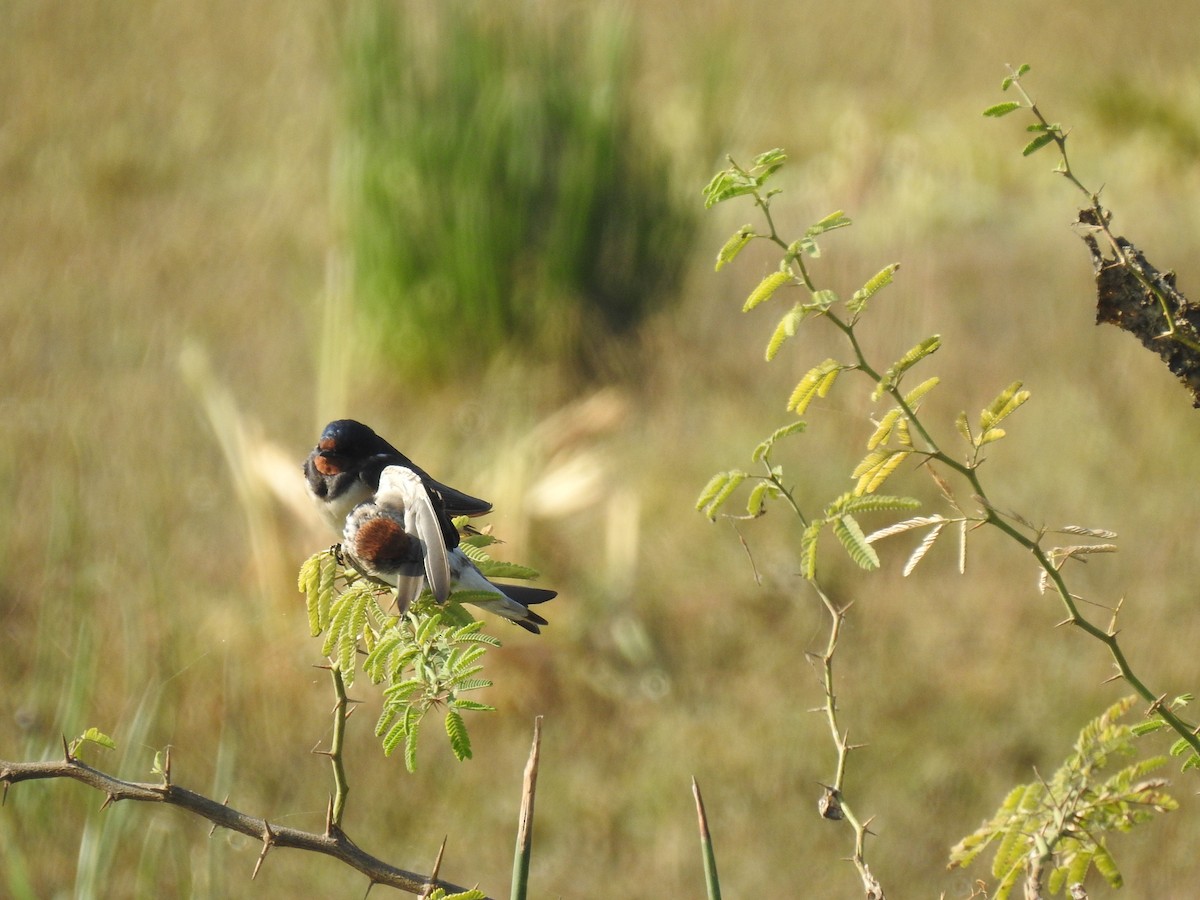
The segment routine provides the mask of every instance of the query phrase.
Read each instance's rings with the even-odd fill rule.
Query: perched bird
[[[393,464],[381,470],[374,498],[355,507],[346,518],[341,552],[364,575],[397,588],[397,601],[401,614],[427,585],[438,602],[444,602],[454,590],[474,592],[464,602],[501,616],[536,634],[547,621],[528,607],[555,598],[555,591],[520,585],[497,585],[489,581],[459,547],[447,547],[442,538],[437,509],[418,470]]]
[[[491,512],[492,504],[436,481],[369,427],[355,420],[343,419],[331,422],[325,428],[319,441],[306,460],[303,466],[310,494],[337,533],[341,533],[348,515],[357,505],[369,501],[376,492],[382,470],[389,466],[404,466],[419,477],[437,514],[445,548],[458,546],[459,535],[451,520],[455,516],[477,516]]]

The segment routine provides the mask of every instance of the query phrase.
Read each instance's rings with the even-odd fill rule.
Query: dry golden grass
[[[294,565],[324,542],[271,494],[237,486],[210,426],[226,392],[252,446],[275,445],[298,463],[324,419],[347,413],[372,422],[444,478],[497,500],[496,531],[562,591],[541,639],[502,630],[506,648],[489,656],[498,712],[472,723],[477,760],[461,766],[431,740],[412,778],[369,737],[372,703],[351,721],[349,832],[367,849],[408,868],[427,869],[443,834],[451,835],[444,876],[504,893],[532,716],[546,715],[532,880],[536,897],[700,895],[702,878],[687,779],[701,779],[727,895],[856,896],[847,833],[815,816],[816,782],[829,778],[833,751],[815,716],[816,682],[803,653],[823,641],[823,618],[793,578],[794,539],[772,518],[744,529],[765,580],[758,588],[734,534],[690,512],[695,493],[714,470],[744,463],[754,443],[783,420],[782,400],[802,370],[830,353],[826,335],[807,336],[770,368],[759,361],[771,322],[736,312],[766,259],[710,273],[723,234],[752,218],[746,209],[713,212],[679,311],[646,330],[646,376],[625,386],[617,424],[557,448],[539,441],[538,423],[571,402],[543,371],[499,366],[487,381],[416,398],[327,339],[339,216],[330,196],[334,8],[315,4],[49,4],[16,0],[0,10],[0,308],[4,324],[4,514],[0,519],[0,756],[23,759],[57,751],[58,737],[98,725],[122,747],[99,761],[129,778],[146,779],[154,749],[173,744],[177,781],[290,825],[321,827],[329,784],[326,764],[307,751],[328,732],[330,695],[292,578]],[[1123,230],[1196,295],[1199,176],[1186,129],[1200,114],[1194,51],[1200,28],[1172,4],[1011,3],[980,11],[949,3],[786,5],[718,2],[637,7],[648,105],[698,187],[720,160],[693,156],[717,140],[740,158],[777,144],[793,151],[782,225],[794,228],[843,207],[858,225],[827,240],[821,276],[846,291],[893,259],[904,267],[869,329],[881,357],[938,330],[945,344],[931,366],[945,381],[926,409],[948,436],[958,408],[977,409],[1015,377],[1035,393],[986,467],[995,498],[1037,520],[1106,526],[1120,532],[1122,552],[1075,573],[1084,592],[1106,602],[1127,595],[1123,636],[1134,664],[1165,691],[1194,690],[1196,416],[1170,377],[1126,335],[1093,328],[1087,255],[1069,229],[1074,199],[1041,159],[1020,160],[1018,126],[982,120],[1007,62],[1033,63],[1032,87],[1051,115],[1073,124],[1077,169],[1105,192]],[[948,846],[990,813],[1009,785],[1061,759],[1079,726],[1117,696],[1101,649],[1052,626],[1060,612],[1036,594],[1030,561],[992,537],[979,540],[966,578],[936,551],[913,580],[898,577],[901,548],[885,548],[885,572],[868,578],[833,567],[833,587],[858,599],[842,650],[840,700],[852,734],[872,746],[855,758],[848,788],[860,813],[877,815],[871,867],[896,895],[965,895],[966,878],[942,873]],[[159,809],[99,806],[72,785],[40,784],[14,788],[0,817],[1,894],[48,896],[90,884],[98,896],[353,896],[364,888],[332,862],[278,854],[247,884],[259,848]],[[1198,879],[1193,777],[1178,782],[1182,811],[1113,848],[1138,896],[1181,896]],[[820,502],[837,492],[864,436],[863,408],[846,393],[813,410],[804,492]],[[619,499],[541,521],[520,504],[538,478],[523,452],[552,464],[599,454],[598,482]],[[190,388],[179,362],[189,346],[210,360],[212,375]],[[1137,98],[1177,103],[1180,119],[1148,116]]]

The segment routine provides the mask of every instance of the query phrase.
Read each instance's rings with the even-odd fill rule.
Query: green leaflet
[[[822,219],[807,228],[805,233],[806,237],[815,237],[827,232],[840,228],[849,226],[853,223],[849,218],[845,216],[843,211],[839,210],[826,216]]]
[[[536,569],[518,564],[509,562],[490,559],[478,562],[478,566],[486,577],[513,578],[532,581],[540,576],[540,572]]]
[[[771,362],[785,341],[794,336],[799,325],[807,314],[801,305],[797,304],[782,317],[770,339],[765,354],[765,359]]]
[[[778,428],[767,438],[758,444],[752,455],[752,461],[756,463],[767,458],[775,443],[788,436],[804,431],[807,427],[805,421],[799,420]]]
[[[1022,150],[1022,156],[1029,156],[1038,150],[1054,141],[1055,135],[1051,133],[1043,133],[1029,142]]]
[[[1006,101],[989,107],[982,112],[984,116],[997,118],[1002,117],[1020,108],[1021,104],[1015,101]],[[1006,79],[1010,85],[1012,80]]]
[[[1016,381],[1011,384],[987,407],[981,412],[980,423],[981,430],[985,432],[993,428],[1023,405],[1030,397],[1030,392],[1022,389],[1022,382]]]
[[[759,155],[750,170],[745,170],[730,160],[731,164],[729,168],[717,173],[703,190],[706,208],[735,197],[757,193],[771,175],[781,167],[788,157],[780,148]]]
[[[95,727],[89,727],[82,733],[70,741],[67,748],[67,756],[73,758],[82,745],[92,743],[110,750],[115,750],[117,746],[115,741],[109,736]]]
[[[890,440],[895,424],[903,412],[900,408],[896,407],[886,413],[881,419],[876,429],[867,441],[867,449],[873,450]]]
[[[816,554],[819,535],[823,520],[817,520],[809,524],[802,533],[800,545],[800,554],[801,572],[804,578],[811,580],[816,576]]]
[[[298,577],[298,588],[305,596],[311,636],[317,637],[328,627],[330,619],[330,608],[334,595],[335,581],[339,573],[335,554],[330,550],[324,550],[310,556],[301,566]]]
[[[846,367],[832,359],[828,359],[807,371],[790,395],[786,408],[798,415],[803,415],[814,398],[826,396],[836,380],[839,373]]]
[[[732,470],[728,472],[719,473],[713,477],[702,492],[696,503],[696,509],[705,515],[711,520],[715,520],[718,511],[737,487],[748,477],[746,472],[738,470]]]
[[[827,506],[824,512],[825,517],[830,518],[849,513],[906,510],[914,509],[919,507],[919,501],[912,498],[882,495],[866,496],[859,496],[852,492],[847,492],[838,497]]]
[[[405,710],[406,728],[404,732],[404,761],[407,770],[411,773],[416,772],[416,760],[417,740],[420,730],[421,720],[416,715],[414,709],[410,708]]]
[[[778,169],[788,158],[786,152],[781,148],[774,148],[756,156],[753,163],[756,168],[761,168],[765,169],[764,175],[769,175]]]
[[[445,727],[453,753],[460,762],[472,758],[472,751],[469,737],[462,717],[457,710],[452,709],[447,712],[445,719]]]
[[[745,301],[742,312],[748,312],[760,304],[771,298],[778,289],[792,280],[793,275],[789,269],[783,269],[772,272],[763,278]]]
[[[854,494],[861,495],[870,494],[877,490],[895,471],[913,451],[907,449],[885,450],[875,449],[861,461],[852,474],[858,480],[854,489]]]
[[[747,224],[734,233],[720,250],[718,254],[715,270],[720,271],[724,266],[733,261],[745,246],[756,236],[752,226]]]
[[[1031,395],[1029,391],[1023,389],[1020,380],[1011,384],[986,407],[981,411],[978,434],[974,433],[969,424],[965,412],[960,412],[956,419],[956,426],[963,438],[977,450],[989,443],[999,440],[1006,436],[1006,430],[999,427],[999,423],[1003,421],[1028,401]]]
[[[919,406],[920,401],[935,387],[940,383],[940,378],[934,375],[907,393],[904,397],[905,403],[915,411]]]
[[[859,523],[851,515],[845,515],[833,520],[833,532],[846,550],[852,560],[863,569],[872,570],[879,567],[879,559],[873,547],[868,543]]]
[[[872,395],[872,400],[878,400],[882,394],[894,388],[906,372],[923,359],[935,352],[940,346],[940,335],[934,335],[927,338],[912,348],[891,366],[877,385]]]
[[[893,263],[878,272],[861,288],[855,292],[847,303],[847,309],[856,316],[864,310],[869,299],[880,290],[893,282],[894,275],[899,267],[899,263]]]

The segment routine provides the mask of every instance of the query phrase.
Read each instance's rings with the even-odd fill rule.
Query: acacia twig
[[[171,783],[143,783],[124,781],[67,755],[64,759],[38,762],[12,762],[0,759],[0,781],[6,794],[9,786],[24,781],[63,778],[72,779],[104,793],[106,806],[125,800],[169,804],[210,821],[215,825],[252,837],[264,843],[259,865],[270,849],[289,848],[327,855],[342,862],[366,876],[372,884],[384,885],[419,895],[430,881],[428,877],[393,866],[363,851],[337,827],[324,834],[271,824],[266,819],[247,815],[227,805]],[[447,882],[436,881],[448,893],[462,892],[468,889]]]

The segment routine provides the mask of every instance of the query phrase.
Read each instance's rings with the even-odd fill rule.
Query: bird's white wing
[[[376,503],[400,505],[404,511],[404,528],[407,533],[417,538],[424,547],[424,566],[430,589],[439,603],[445,602],[450,592],[451,578],[448,554],[443,538],[438,514],[419,476],[409,468],[401,466],[389,466],[382,471]]]

